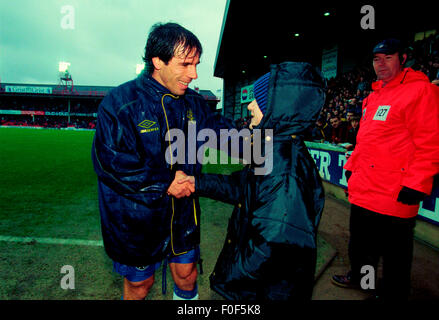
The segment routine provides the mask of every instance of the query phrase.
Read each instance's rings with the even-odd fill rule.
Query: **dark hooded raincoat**
[[[235,205],[228,227],[224,245],[210,279],[211,288],[229,300],[268,300],[311,299],[316,262],[316,237],[317,229],[324,205],[324,192],[318,170],[303,141],[303,133],[313,125],[325,101],[325,81],[318,70],[306,63],[286,62],[278,65],[272,65],[269,85],[267,109],[258,129],[273,129],[272,151],[265,143],[265,156],[272,161],[273,167],[271,173],[264,175],[255,175],[255,165],[246,166],[243,170],[229,175],[203,174],[195,178],[196,194],[230,203]]]

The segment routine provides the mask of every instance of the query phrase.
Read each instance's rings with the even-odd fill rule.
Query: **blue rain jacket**
[[[189,175],[201,172],[201,165],[193,159],[186,148],[183,163],[170,163],[177,160],[179,150],[175,150],[171,159],[170,144],[177,140],[173,137],[167,141],[168,129],[179,129],[186,134],[185,144],[189,144],[188,123],[195,124],[197,132],[204,128],[234,128],[233,124],[218,114],[211,111],[202,96],[189,88],[184,96],[175,96],[150,76],[144,73],[137,78],[123,84],[109,92],[100,105],[98,111],[96,131],[92,148],[92,160],[98,179],[98,192],[102,234],[106,252],[112,260],[129,265],[148,265],[161,260],[169,253],[179,255],[193,249],[200,241],[200,209],[198,198],[194,196],[176,199],[167,195],[167,190],[174,178],[176,170],[182,170]],[[198,149],[202,143],[197,141],[196,145]]]

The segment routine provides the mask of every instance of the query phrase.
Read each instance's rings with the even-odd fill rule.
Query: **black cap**
[[[393,54],[397,52],[401,52],[402,48],[401,42],[399,40],[392,38],[388,39],[386,39],[380,42],[375,46],[373,50],[373,54],[381,53],[382,54]]]

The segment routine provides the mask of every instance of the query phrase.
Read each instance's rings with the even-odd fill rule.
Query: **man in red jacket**
[[[378,297],[386,299],[408,299],[410,291],[410,279],[413,250],[413,232],[420,202],[431,192],[434,175],[439,174],[439,88],[431,84],[425,74],[403,66],[407,57],[402,48],[400,41],[393,39],[388,39],[379,43],[373,50],[373,66],[378,80],[372,85],[373,91],[363,102],[361,120],[355,150],[344,167],[348,178],[349,199],[351,207],[349,254],[351,269],[347,275],[335,275],[332,279],[334,284],[344,287],[354,287],[373,290],[376,284],[367,282],[375,277],[379,258],[383,256],[383,270],[382,287],[378,288]],[[372,277],[368,274],[373,269]]]

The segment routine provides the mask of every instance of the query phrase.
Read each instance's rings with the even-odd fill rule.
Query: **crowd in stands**
[[[70,113],[67,103],[54,100],[52,101],[40,99],[21,99],[2,99],[0,103],[0,110],[28,111],[61,112],[71,114],[70,118],[65,115],[33,115],[19,114],[15,115],[7,114],[0,114],[0,126],[17,126],[36,127],[59,128],[71,128],[94,129],[96,125],[96,118],[91,115],[97,112],[97,107],[100,102],[92,101],[83,101],[76,103],[71,103],[70,108]],[[81,113],[81,116],[76,115]]]
[[[39,99],[28,100],[21,98],[19,101],[16,99],[0,101],[0,110],[17,110],[36,111],[59,112],[69,112],[67,102],[51,101]],[[99,102],[82,101],[77,103],[75,102],[70,104],[70,113],[82,113],[87,114],[96,113]]]
[[[351,150],[355,147],[356,141],[356,135],[358,131],[361,116],[363,99],[367,97],[371,92],[371,85],[376,79],[371,62],[362,66],[358,66],[351,71],[337,76],[328,81],[328,86],[327,99],[314,127],[306,134],[306,140],[330,143],[344,146],[347,150]],[[427,75],[432,83],[439,85],[439,35],[432,35],[421,40],[409,44],[405,66],[421,72]]]
[[[9,126],[32,127],[55,128],[68,128],[95,129],[96,125],[96,118],[84,117],[71,117],[69,122],[67,117],[49,116],[36,116],[32,117],[31,115],[1,115],[0,120],[0,126]]]
[[[357,134],[361,117],[363,100],[372,92],[371,85],[377,79],[371,61],[367,61],[364,65],[357,66],[349,72],[337,75],[335,78],[328,80],[328,90],[325,104],[315,124],[305,135],[305,140],[340,145],[351,151],[355,147]],[[434,84],[439,85],[439,34],[434,34],[417,41],[414,41],[408,44],[407,59],[405,66],[424,73],[428,76],[430,81]],[[247,128],[251,118],[249,117],[243,117],[235,121],[239,128]]]

